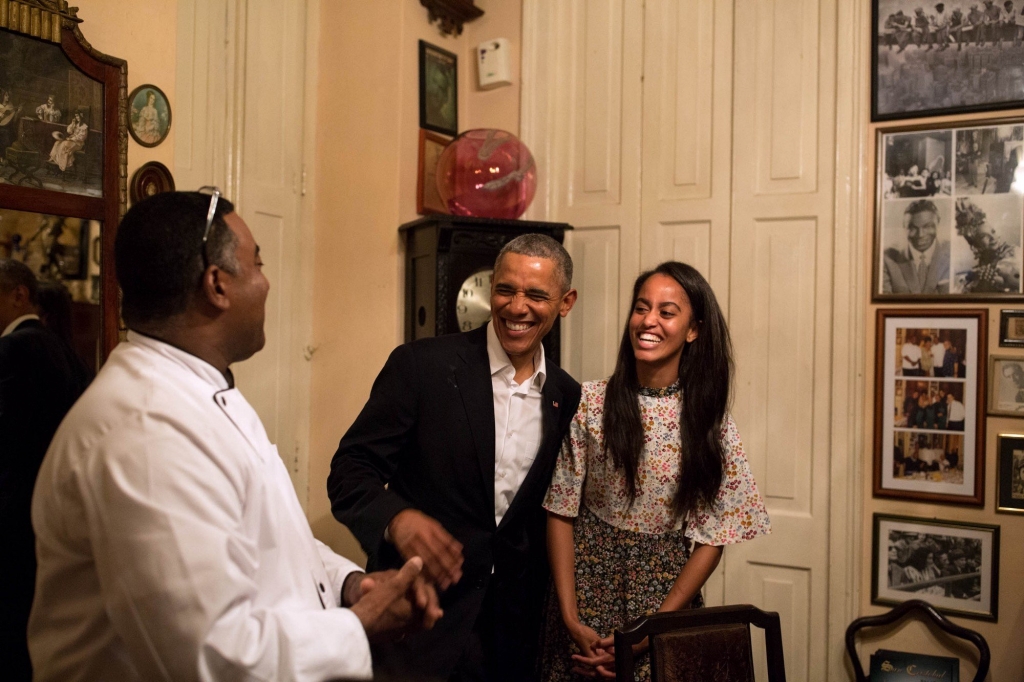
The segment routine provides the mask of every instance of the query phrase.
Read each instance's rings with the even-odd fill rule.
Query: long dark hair
[[[719,435],[728,406],[733,366],[729,331],[710,285],[696,269],[684,263],[670,261],[640,275],[635,281],[630,312],[635,306],[640,290],[648,278],[656,274],[668,275],[678,282],[688,297],[692,310],[692,321],[698,328],[697,338],[684,346],[679,365],[679,376],[683,405],[680,411],[681,463],[677,491],[672,503],[673,514],[680,518],[697,509],[711,507],[721,484],[724,465],[724,452]],[[630,504],[635,501],[639,465],[644,439],[638,396],[640,386],[627,317],[614,372],[607,384],[603,418],[606,450],[611,452],[615,466],[623,470]]]

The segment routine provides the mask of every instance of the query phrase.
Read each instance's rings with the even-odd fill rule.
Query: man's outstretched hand
[[[459,581],[462,575],[463,556],[461,543],[451,536],[437,520],[415,509],[405,509],[397,514],[391,521],[388,528],[392,543],[404,559],[408,560],[415,556],[422,557],[427,578],[442,590]]]
[[[412,557],[400,569],[352,576],[352,582],[358,580],[357,589],[347,579],[343,594],[343,602],[349,605],[362,624],[369,640],[373,642],[389,640],[420,629],[430,629],[443,614],[439,606],[437,594],[434,588],[422,575],[423,561],[418,557]]]

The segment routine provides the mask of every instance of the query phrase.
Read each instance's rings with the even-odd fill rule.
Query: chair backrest
[[[853,621],[847,629],[845,637],[846,648],[854,670],[855,682],[868,682],[868,678],[865,674],[857,653],[855,638],[858,631],[863,628],[889,625],[898,621],[912,612],[921,612],[948,634],[970,641],[979,650],[979,663],[973,682],[983,682],[990,666],[990,650],[984,637],[975,631],[954,624],[941,614],[930,604],[922,600],[909,600],[880,615],[862,617]]]
[[[780,623],[778,613],[763,611],[751,605],[733,605],[653,614],[638,619],[625,628],[615,631],[616,678],[618,682],[633,682],[635,661],[632,647],[650,636],[651,682],[696,682],[706,680],[721,682],[754,682],[749,626],[753,624],[765,630],[769,682],[786,682]]]

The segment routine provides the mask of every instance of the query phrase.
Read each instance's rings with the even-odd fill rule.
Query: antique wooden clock
[[[406,271],[405,340],[410,341],[421,338],[475,329],[490,320],[489,298],[494,261],[501,248],[510,240],[522,234],[531,233],[545,234],[562,243],[566,230],[572,229],[569,224],[518,220],[504,220],[443,215],[433,215],[404,224],[399,228],[405,239],[406,253]],[[546,355],[557,364],[560,360],[560,318],[544,340]]]

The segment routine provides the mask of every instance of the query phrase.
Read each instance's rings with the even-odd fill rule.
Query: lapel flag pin
[[[557,401],[552,401],[552,404],[554,408],[558,408],[559,405]]]

